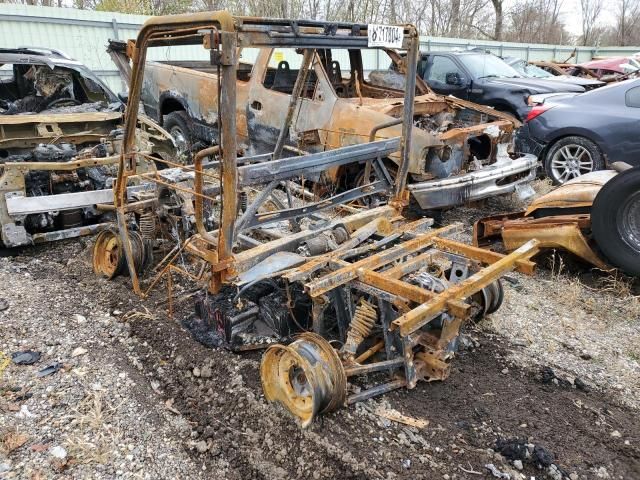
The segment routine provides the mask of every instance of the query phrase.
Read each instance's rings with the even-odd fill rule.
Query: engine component
[[[328,342],[319,335],[312,333],[302,333],[294,342],[287,346],[277,344],[269,347],[263,357],[260,369],[262,384],[266,400],[281,403],[300,421],[302,427],[308,426],[317,415],[335,410],[346,402],[346,375],[338,355]]]
[[[83,221],[82,209],[74,209],[60,212],[58,216],[60,223],[61,228],[65,229],[78,227],[82,225]]]
[[[336,249],[341,244],[348,240],[349,235],[344,227],[339,226],[328,232],[323,232],[316,236],[308,239],[303,242],[298,249],[299,254],[307,257],[312,256],[320,255]]]
[[[410,277],[410,281],[415,284],[425,289],[436,293],[440,293],[446,289],[446,284],[444,280],[430,273],[424,271],[416,274]]]
[[[353,357],[358,347],[362,342],[366,338],[370,335],[377,321],[378,317],[377,310],[374,305],[361,298],[360,302],[355,309],[347,334],[346,341],[342,350],[348,357]]]

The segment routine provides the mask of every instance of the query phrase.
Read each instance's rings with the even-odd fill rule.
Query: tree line
[[[432,36],[552,44],[604,46],[611,45],[623,46],[640,45],[640,0],[579,0],[574,18],[581,23],[581,34],[575,35],[570,32],[561,13],[564,0],[274,0],[15,0],[8,0],[13,3],[50,6],[72,6],[76,8],[149,15],[159,15],[199,11],[226,9],[236,14],[288,18],[302,18],[370,23],[414,23],[421,33]]]

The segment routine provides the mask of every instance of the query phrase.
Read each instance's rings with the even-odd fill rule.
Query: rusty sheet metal
[[[582,233],[581,225],[590,224],[589,215],[565,218],[561,217],[548,217],[534,221],[519,220],[506,223],[502,229],[502,238],[505,248],[509,251],[514,250],[532,239],[538,240],[540,248],[556,248],[563,249],[579,257],[598,268],[607,271],[613,269],[597,256]]]
[[[599,191],[606,182],[615,176],[617,172],[610,170],[602,170],[589,173],[576,178],[569,181],[552,191],[534,200],[527,209],[525,215],[528,216],[538,210],[553,208],[564,208],[591,207],[596,196]]]

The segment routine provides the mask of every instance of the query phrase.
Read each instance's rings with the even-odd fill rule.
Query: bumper
[[[528,183],[536,178],[537,164],[537,158],[530,154],[526,154],[514,161],[508,157],[501,158],[494,164],[477,171],[449,178],[408,185],[408,189],[422,209],[439,209],[461,205],[468,202],[514,192],[517,186]]]
[[[539,157],[546,146],[547,145],[539,141],[532,136],[528,125],[524,124],[518,131],[515,138],[515,145],[516,151],[520,153],[531,154]]]

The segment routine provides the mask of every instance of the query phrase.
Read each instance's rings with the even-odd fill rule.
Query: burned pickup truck
[[[116,173],[122,133],[123,102],[99,79],[89,69],[58,51],[39,48],[0,49],[0,246],[13,247],[72,237],[95,232],[104,226],[103,218],[113,200],[112,182]],[[138,148],[160,157],[170,153],[174,147],[168,134],[146,117],[140,117],[137,130]],[[131,192],[141,187],[132,187]]]
[[[378,139],[393,138],[399,134],[403,101],[402,85],[399,89],[377,86],[365,79],[362,49],[317,49],[305,67],[305,49],[260,47],[242,50],[237,75],[237,98],[236,111],[240,143],[249,155],[271,152],[281,133],[280,128],[287,114],[295,80],[300,70],[306,68],[304,85],[299,100],[294,107],[292,124],[285,136],[284,154],[315,153]],[[442,209],[501,194],[511,193],[535,178],[536,158],[531,155],[517,155],[510,152],[517,122],[511,117],[493,109],[458,99],[434,94],[421,79],[417,77],[413,123],[415,130],[410,159],[408,188],[420,208],[427,210]],[[156,119],[176,138],[176,142],[187,149],[216,142],[218,101],[216,69],[205,61],[148,62],[141,97],[147,114]],[[340,168],[324,174],[321,185],[331,184],[339,191],[364,184],[368,169],[359,164],[347,168]],[[378,55],[386,55],[404,71],[403,58],[394,50],[384,49]],[[383,159],[393,175],[399,163],[397,154]]]

